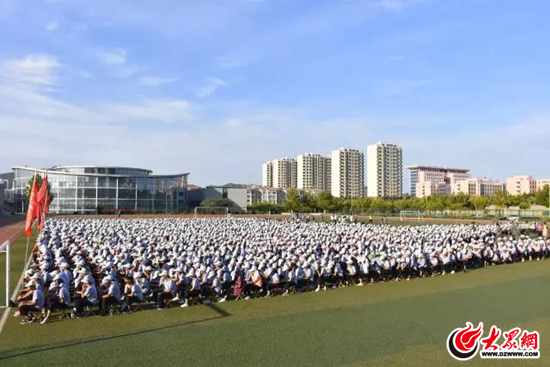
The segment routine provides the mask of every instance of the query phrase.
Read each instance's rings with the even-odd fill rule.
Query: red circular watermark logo
[[[463,361],[473,358],[477,353],[480,345],[479,340],[483,333],[483,323],[480,322],[477,328],[473,330],[473,325],[467,321],[465,328],[457,328],[450,333],[447,340],[447,348],[449,352],[455,359]]]

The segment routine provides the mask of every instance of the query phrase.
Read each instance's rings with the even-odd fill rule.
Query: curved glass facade
[[[35,172],[43,176],[47,173],[54,199],[50,206],[50,212],[56,214],[78,214],[112,213],[120,210],[124,212],[141,212],[158,213],[181,212],[186,210],[187,173],[175,175],[153,175],[151,170],[121,167],[64,166],[60,166],[45,170],[26,167],[13,167],[14,173],[14,178],[12,186],[6,190],[6,203],[12,205],[17,212],[25,212],[27,207],[26,190],[30,179]]]

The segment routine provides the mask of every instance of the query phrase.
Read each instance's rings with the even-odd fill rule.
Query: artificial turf
[[[11,269],[10,274],[10,297],[17,285],[21,276],[25,261],[25,249],[27,245],[27,240],[25,236],[20,236],[17,240],[12,243],[10,253],[11,257],[10,266]],[[5,290],[6,286],[5,275],[5,262],[6,254],[2,253],[0,256],[0,303],[3,307],[5,300]],[[29,256],[34,243],[36,240],[36,234],[29,239],[28,252]],[[0,309],[0,316],[4,310]]]
[[[159,311],[154,310],[110,317],[93,317],[77,320],[65,320],[44,325],[33,324],[21,326],[18,318],[10,317],[0,338],[0,366],[53,365],[81,364],[90,365],[223,365],[348,366],[377,365],[441,366],[466,364],[471,365],[550,365],[550,260],[493,267],[427,279],[415,279],[408,282],[394,282],[282,297],[196,306],[185,309],[176,308]],[[467,321],[474,323],[485,322],[485,335],[493,323],[505,331],[514,327],[540,332],[541,356],[539,360],[482,360],[477,356],[467,362],[456,362],[447,352],[445,342],[450,330],[464,326]],[[16,251],[25,251],[21,245]]]

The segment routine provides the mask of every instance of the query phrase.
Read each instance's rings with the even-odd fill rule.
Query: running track
[[[22,234],[24,230],[25,218],[22,216],[16,216],[12,217],[0,217],[0,244],[1,244],[8,240],[12,242],[17,239],[18,236]]]

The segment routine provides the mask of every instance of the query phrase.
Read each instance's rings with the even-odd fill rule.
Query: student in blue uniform
[[[106,277],[101,284],[107,289],[106,293],[101,296],[101,307],[100,311],[102,316],[105,316],[111,313],[109,309],[112,305],[120,305],[122,298],[120,288],[117,281],[113,281],[110,277]]]
[[[44,306],[44,299],[41,290],[39,290],[34,282],[28,284],[29,291],[32,291],[32,297],[30,300],[26,300],[19,303],[19,314],[25,318],[21,322],[22,325],[31,323],[35,320],[32,312],[41,312]]]
[[[79,297],[75,301],[75,306],[73,316],[78,317],[84,317],[84,307],[96,307],[99,301],[98,292],[96,286],[91,284],[88,279],[83,279],[83,285],[82,290],[78,293]]]

